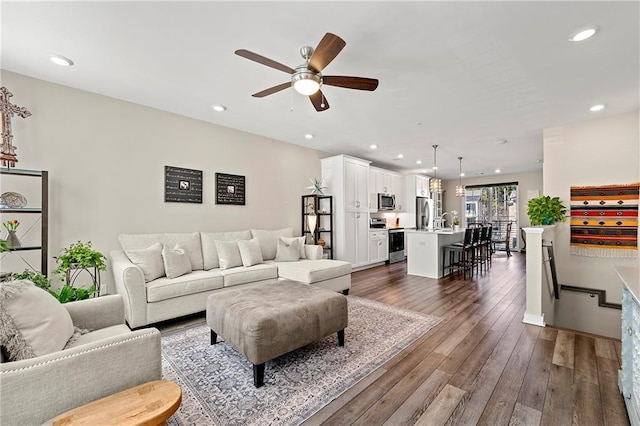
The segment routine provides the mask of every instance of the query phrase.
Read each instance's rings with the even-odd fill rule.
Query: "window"
[[[466,206],[465,213],[466,224],[477,223],[492,223],[494,231],[497,232],[505,227],[508,222],[512,222],[511,233],[511,248],[517,247],[518,239],[518,202],[517,198],[518,188],[518,182],[512,182],[480,186],[466,186],[465,205]]]

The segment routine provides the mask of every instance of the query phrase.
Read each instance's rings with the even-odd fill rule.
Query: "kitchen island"
[[[442,247],[454,243],[463,241],[465,230],[461,229],[457,231],[453,231],[449,229],[440,229],[436,230],[406,230],[408,251],[407,256],[407,274],[431,278],[441,278],[443,274],[442,260],[444,255]]]

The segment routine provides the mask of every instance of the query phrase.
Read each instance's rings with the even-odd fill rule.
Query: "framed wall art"
[[[241,205],[245,205],[245,176],[220,173],[215,173],[216,200],[216,204]]]
[[[169,166],[165,166],[165,202],[198,203],[202,204],[202,192],[203,172],[200,170],[196,170]]]

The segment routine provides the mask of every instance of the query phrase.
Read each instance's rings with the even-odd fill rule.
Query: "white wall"
[[[18,149],[18,168],[43,169],[50,172],[50,257],[55,256],[59,249],[79,240],[92,242],[95,248],[106,254],[119,247],[117,236],[122,233],[178,232],[238,230],[252,227],[270,229],[289,227],[300,233],[300,195],[308,193],[309,177],[320,177],[320,158],[326,156],[321,152],[91,93],[53,84],[2,70],[2,82],[14,95],[12,102],[30,109],[32,117],[13,119],[14,142]],[[203,204],[164,203],[164,165],[203,170]],[[246,206],[216,205],[214,195],[215,172],[244,175],[246,179]],[[14,267],[11,254],[3,260],[0,270],[23,270],[25,265]],[[4,179],[0,190],[21,192],[20,184]],[[112,283],[111,271],[103,273],[103,283]],[[56,263],[50,258],[50,272]],[[12,219],[5,214],[1,220]]]
[[[612,184],[626,184],[638,182],[640,177],[640,164],[639,157],[640,143],[639,132],[640,114],[636,112],[548,129],[544,131],[544,194],[559,197],[568,208],[570,204],[570,187]],[[561,284],[607,290],[607,302],[620,303],[621,297],[621,284],[612,269],[612,265],[637,264],[636,260],[630,261],[574,256],[570,255],[570,227],[568,222],[559,224],[556,228],[556,256],[559,280]]]
[[[528,191],[537,190],[542,192],[543,180],[542,171],[536,172],[513,174],[502,174],[474,177],[465,177],[462,181],[463,185],[467,186],[476,185],[485,185],[514,182],[518,182],[518,215],[519,227],[531,226],[527,215]],[[455,196],[455,187],[459,184],[459,180],[453,180],[443,181],[443,189],[446,190],[444,197],[444,207],[446,211],[454,210],[461,212],[465,212],[464,199]],[[519,249],[522,245],[521,236],[518,234]]]

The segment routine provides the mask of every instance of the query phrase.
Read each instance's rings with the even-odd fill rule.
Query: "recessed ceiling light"
[[[509,142],[505,139],[501,139],[497,140],[496,144],[503,145],[503,144],[507,144]]]
[[[496,170],[495,168],[495,173],[501,173],[501,171],[498,167]]]
[[[211,107],[217,112],[222,112],[226,111],[227,107],[223,105],[219,105],[215,104]]]
[[[536,160],[536,163],[540,163],[544,162],[540,159]]]
[[[464,177],[465,175],[465,174],[463,171],[461,174],[460,172],[460,177]]]
[[[570,36],[569,41],[578,42],[583,41],[591,37],[597,33],[598,27],[587,27],[589,28],[584,28],[579,30],[575,32]]]
[[[308,133],[304,135],[305,139],[309,140],[314,138],[314,135],[310,133]]]
[[[589,110],[593,112],[597,112],[602,110],[606,107],[605,106],[604,104],[597,104],[590,107]]]
[[[418,164],[422,164],[422,160],[418,160],[417,159],[416,164],[420,165]]]
[[[371,144],[370,147],[370,149],[374,150],[378,148],[378,145],[376,144]]]
[[[403,154],[399,154],[398,153],[397,158],[400,159],[404,158],[404,155]]]
[[[74,62],[70,59],[60,55],[52,55],[51,54],[50,59],[54,64],[61,66],[65,66],[66,67],[74,65]]]

